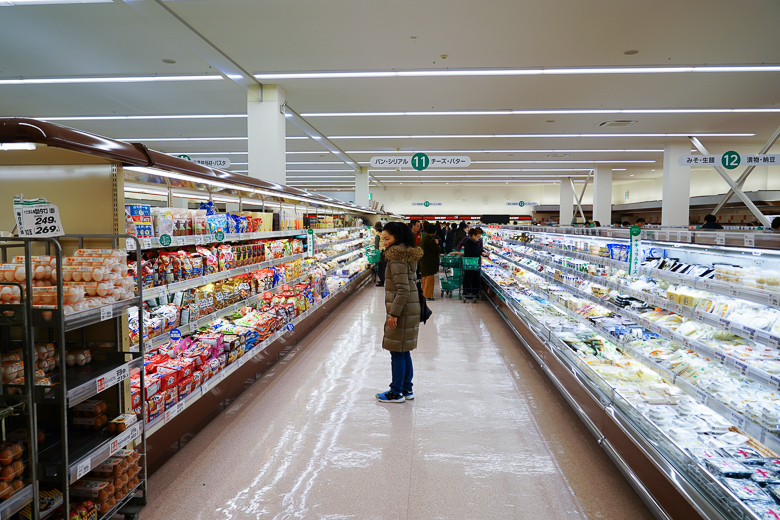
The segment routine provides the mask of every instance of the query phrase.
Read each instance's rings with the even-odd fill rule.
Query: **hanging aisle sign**
[[[637,274],[639,269],[639,261],[641,246],[641,228],[635,225],[630,227],[630,246],[628,262],[629,260],[629,275]]]
[[[14,209],[16,223],[19,237],[41,238],[48,237],[54,237],[64,235],[64,233],[57,205],[48,202],[45,198],[31,199],[25,200],[22,194],[15,196],[13,205]]]
[[[741,156],[737,151],[729,151],[721,155],[702,155],[680,156],[678,159],[678,164],[683,166],[712,165],[720,164],[727,169],[736,169],[740,164],[751,165],[780,165],[780,154],[757,154]]]
[[[464,168],[471,165],[471,159],[467,156],[441,156],[431,157],[423,153],[418,153],[411,156],[375,156],[370,159],[370,166],[376,168],[412,168],[418,171],[422,171],[431,168]]]
[[[426,201],[424,202],[412,202],[411,205],[414,206],[422,206],[426,207],[435,206],[440,206],[444,205],[440,202],[432,202]]]
[[[201,165],[208,167],[217,168],[226,168],[230,166],[231,162],[229,158],[223,157],[200,157],[192,158],[186,154],[182,154],[177,156],[178,157],[195,163]]]
[[[539,205],[539,203],[537,202],[530,202],[521,201],[517,202],[507,202],[506,204],[507,206],[530,207],[534,207]]]

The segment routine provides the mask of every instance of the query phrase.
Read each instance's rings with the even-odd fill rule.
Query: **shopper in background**
[[[436,225],[437,230],[436,231],[436,237],[438,240],[438,244],[441,252],[443,251],[446,238],[446,234],[447,224],[442,225],[439,221]]]
[[[457,225],[453,223],[448,226],[444,225],[447,229],[445,237],[445,253],[449,253],[452,252],[454,245],[455,231],[456,233]]]
[[[415,245],[419,246],[419,243],[421,235],[422,223],[416,219],[411,219],[409,226],[415,238]]]
[[[630,222],[626,221],[623,221],[622,223],[622,227],[626,228],[630,228],[631,226]]]
[[[593,221],[593,227],[601,227],[600,221]]]
[[[476,227],[469,230],[469,234],[465,241],[463,246],[464,250],[464,257],[475,258],[480,258],[485,255],[482,244],[481,239],[483,232],[482,228]],[[480,271],[464,270],[463,275],[463,286],[465,294],[478,294],[480,286]]]
[[[420,246],[423,252],[423,256],[419,263],[420,267],[422,289],[424,297],[430,301],[434,300],[433,295],[435,280],[435,275],[438,271],[439,265],[439,256],[441,251],[438,238],[435,236],[436,230],[435,226],[431,224],[427,224],[420,242]]]
[[[723,226],[717,223],[717,219],[715,215],[709,214],[704,217],[705,223],[701,227],[701,229],[723,229]]]
[[[467,231],[467,225],[465,222],[461,222],[458,227],[454,235],[453,242],[454,246],[452,251],[459,251],[458,243],[459,245],[465,237],[466,239]]]
[[[385,275],[386,263],[384,257],[384,251],[385,247],[381,238],[383,227],[381,222],[377,222],[374,228],[376,232],[374,244],[375,249],[380,250],[380,261],[377,266],[377,272],[378,276],[377,287],[383,287],[385,283]]]
[[[780,217],[775,217],[771,223],[771,230],[775,232],[780,232]]]
[[[391,359],[392,380],[389,391],[376,394],[378,401],[384,403],[398,403],[414,399],[412,387],[413,367],[410,351],[416,349],[421,309],[417,291],[415,273],[418,263],[423,256],[423,252],[415,243],[415,239],[410,227],[391,221],[383,229],[382,238],[385,248],[386,270],[385,302],[387,315],[382,344],[383,349],[390,351]]]
[[[621,227],[621,223],[620,221],[616,221],[613,225],[614,228],[619,228]]]
[[[641,228],[645,226],[646,222],[644,218],[642,217],[641,217],[636,220],[636,225]]]

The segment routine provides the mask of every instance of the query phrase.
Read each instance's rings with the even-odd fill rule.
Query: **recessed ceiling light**
[[[163,59],[162,58],[162,62],[166,64],[175,64],[176,62],[176,60],[167,58]]]
[[[634,176],[634,174],[630,174],[630,176]]]
[[[54,84],[72,84],[95,83],[127,83],[150,82],[167,82],[190,81],[220,81],[224,79],[221,75],[180,75],[176,76],[128,76],[98,77],[72,77],[50,78],[30,78],[8,79],[0,79],[0,85],[22,85],[35,84],[39,85]]]
[[[691,113],[700,114],[739,113],[775,113],[780,112],[780,108],[765,107],[751,108],[698,108],[682,107],[680,108],[640,108],[558,109],[510,110],[458,110],[436,111],[393,111],[381,112],[377,111],[361,112],[329,112],[301,113],[302,117],[310,118],[317,117],[380,117],[421,116],[425,117],[436,116],[476,116],[525,115],[586,115],[629,114],[686,114]],[[547,120],[547,122],[555,122],[555,120]]]
[[[657,170],[653,169],[652,168],[651,172],[655,172]]]
[[[633,50],[627,50],[622,54],[629,56],[635,55],[639,53],[639,50],[631,49]]]
[[[546,123],[553,123],[556,121],[554,120],[546,120]]]

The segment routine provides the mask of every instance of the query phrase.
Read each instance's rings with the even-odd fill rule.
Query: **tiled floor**
[[[421,327],[419,347],[414,353],[416,400],[400,404],[378,404],[373,395],[388,388],[391,356],[381,349],[381,331],[384,318],[383,290],[370,286],[346,302],[269,373],[244,394],[150,479],[150,504],[141,516],[142,520],[183,519],[406,519],[413,520],[504,519],[650,519],[652,515],[553,387],[488,303],[468,304],[449,299],[433,301],[434,320]]]

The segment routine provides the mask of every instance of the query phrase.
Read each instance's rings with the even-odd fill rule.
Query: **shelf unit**
[[[131,411],[125,400],[123,384],[128,380],[133,370],[138,371],[143,364],[144,342],[139,343],[137,355],[127,351],[121,330],[127,308],[142,304],[142,289],[135,298],[69,315],[65,314],[64,285],[62,277],[65,247],[116,248],[127,240],[134,241],[140,254],[140,245],[136,239],[127,236],[90,234],[86,235],[65,235],[52,239],[0,238],[0,250],[3,262],[23,251],[26,272],[32,273],[32,256],[44,254],[55,257],[57,277],[54,281],[57,292],[56,305],[44,308],[34,308],[30,300],[26,300],[23,338],[25,358],[26,381],[35,381],[32,356],[37,339],[54,343],[60,360],[59,369],[49,378],[53,380],[48,386],[26,383],[33,402],[32,410],[37,417],[32,431],[37,431],[41,425],[48,425],[47,432],[51,439],[40,445],[31,438],[30,460],[32,485],[30,495],[32,517],[39,518],[39,502],[41,487],[55,486],[63,495],[62,505],[67,512],[70,508],[69,487],[119,450],[131,445],[140,452],[142,470],[134,492],[120,501],[123,506],[129,504],[141,510],[146,503],[146,475],[143,460],[145,455],[144,410],[138,422],[119,435],[110,435],[103,431],[91,432],[78,431],[70,427],[74,406],[101,393],[111,404],[110,418]],[[66,349],[74,348],[91,350],[96,363],[70,369],[66,362]],[[26,294],[33,294],[32,281],[28,276]],[[96,340],[102,347],[89,346]],[[49,430],[53,426],[58,430],[56,434]],[[26,505],[19,502],[20,509]],[[48,510],[43,517],[50,516]]]
[[[719,351],[713,346],[694,340],[644,318],[638,313],[614,304],[603,297],[596,296],[571,283],[574,278],[630,296],[649,305],[775,348],[778,344],[771,335],[726,319],[699,312],[661,297],[627,287],[630,278],[598,276],[564,265],[566,258],[572,258],[603,266],[627,271],[628,263],[536,243],[550,238],[581,239],[578,235],[562,235],[558,227],[550,234],[535,228],[524,230],[523,240],[506,239],[507,232],[516,231],[512,226],[506,226],[493,230],[489,247],[500,268],[520,269],[546,280],[551,291],[558,287],[570,294],[598,305],[615,315],[621,316],[658,335],[729,369],[750,381],[762,384],[773,390],[780,389],[780,378]],[[613,419],[635,424],[630,438],[637,445],[650,445],[653,449],[644,451],[650,460],[660,453],[663,464],[675,466],[675,475],[666,471],[667,479],[670,475],[679,492],[710,518],[756,518],[753,512],[741,502],[713,475],[686,452],[675,445],[665,432],[644,417],[628,403],[616,404],[620,399],[615,390],[585,363],[581,362],[568,346],[509,295],[504,288],[485,275],[488,292],[496,296],[492,301],[509,309],[546,344],[545,348],[557,350],[558,357],[568,358],[569,371],[575,373],[580,384],[598,388],[600,402],[604,410],[611,408]],[[544,292],[528,286],[527,291],[534,294],[559,312],[612,342],[625,354],[655,371],[666,381],[718,414],[773,452],[780,453],[780,439],[775,430],[769,430],[715,396],[695,386],[663,365],[663,360],[649,356],[631,346],[633,340],[614,337],[613,333],[561,305]],[[754,290],[655,269],[643,269],[638,273],[673,283],[683,283],[726,296],[739,298],[777,308],[776,302],[767,296],[768,291]],[[733,254],[744,254],[756,259],[766,258],[767,250],[757,254],[740,246],[738,252],[719,243],[717,250]],[[658,503],[659,497],[648,490],[648,482],[641,480],[635,484],[650,504]],[[675,243],[654,245],[674,248],[693,247]],[[624,417],[618,419],[614,410],[619,410]],[[586,423],[591,420],[585,412],[582,418]],[[513,279],[511,270],[504,272]],[[618,456],[615,463],[623,464]],[[565,281],[563,274],[571,276]]]

